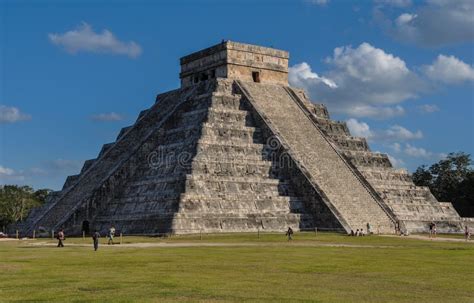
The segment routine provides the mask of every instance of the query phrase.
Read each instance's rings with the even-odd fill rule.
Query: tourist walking
[[[367,233],[368,235],[372,234],[371,227],[370,223],[368,221],[367,224]]]
[[[468,226],[465,226],[465,239],[466,241],[470,240],[471,234]]]
[[[64,247],[63,241],[65,240],[65,235],[63,229],[60,229],[60,230],[57,235],[58,244],[57,247]]]
[[[289,227],[286,233],[287,238],[288,236],[288,241],[292,240],[293,231],[291,227]]]
[[[114,244],[113,239],[115,235],[115,233],[116,231],[114,226],[113,226],[109,229],[108,236],[108,245],[112,244],[112,245]]]
[[[92,237],[93,239],[94,250],[96,251],[98,250],[100,234],[97,230],[93,233]]]
[[[434,227],[435,226],[434,222],[430,222],[429,227],[429,237],[431,238],[433,237]]]

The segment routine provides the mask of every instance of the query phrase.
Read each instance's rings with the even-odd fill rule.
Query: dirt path
[[[148,243],[131,243],[110,245],[102,244],[99,246],[102,248],[112,249],[117,248],[165,248],[188,247],[281,247],[285,246],[308,247],[337,247],[360,248],[393,248],[397,246],[386,246],[347,244],[316,243],[304,242],[305,243],[291,242],[259,243],[246,242],[232,243],[195,242],[172,242],[152,243]],[[40,241],[42,242],[32,242],[26,243],[30,246],[51,247],[58,245],[55,243]],[[66,246],[81,247],[90,247],[93,245],[91,244],[65,243]]]
[[[466,240],[465,239],[457,238],[449,238],[443,237],[429,238],[429,236],[419,235],[408,235],[410,236],[405,236],[402,238],[414,239],[428,241],[447,242],[464,242],[465,244]],[[391,235],[385,235],[385,237],[399,237],[401,236]],[[474,240],[471,239],[471,240],[467,242],[474,245]]]

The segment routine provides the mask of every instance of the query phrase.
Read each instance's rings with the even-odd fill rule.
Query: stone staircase
[[[191,173],[187,175],[184,193],[181,197],[179,210],[174,218],[173,231],[183,233],[191,233],[201,231],[213,232],[226,231],[230,232],[263,230],[268,231],[283,231],[290,226],[295,230],[315,228],[312,215],[303,202],[301,197],[297,197],[288,181],[278,178],[273,171],[273,164],[264,153],[266,143],[261,130],[255,124],[240,95],[234,95],[228,87],[218,92],[214,93],[210,105],[207,118],[202,127],[202,134],[197,144],[197,151],[191,165]],[[222,81],[223,85],[229,85],[228,81]]]
[[[461,219],[453,207],[451,203],[438,202],[428,188],[416,186],[406,170],[393,168],[387,155],[371,152],[365,139],[351,136],[344,122],[331,120],[327,110],[323,104],[312,104],[304,92],[300,90],[294,91],[314,117],[324,134],[357,169],[377,192],[396,217],[409,232],[427,232],[429,222],[436,222],[439,232],[462,232],[462,226]]]
[[[394,220],[374,194],[372,190],[345,159],[325,137],[319,128],[295,99],[285,87],[277,85],[261,84],[237,81],[239,87],[255,109],[270,126],[274,133],[302,169],[306,171],[308,179],[317,187],[320,195],[326,198],[326,202],[333,210],[334,214],[342,224],[346,231],[354,230],[362,228],[366,229],[366,224],[370,223],[373,229],[382,233],[392,233],[396,230]],[[338,125],[331,122],[327,128],[339,134],[339,135],[348,134],[347,127]]]

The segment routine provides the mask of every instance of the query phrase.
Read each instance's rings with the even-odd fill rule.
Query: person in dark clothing
[[[97,251],[99,244],[100,233],[96,230],[93,234],[92,236],[93,240],[94,250]]]
[[[65,240],[65,235],[63,229],[61,229],[58,233],[57,235],[58,243],[57,247],[64,247],[63,241]]]
[[[431,238],[433,237],[435,225],[434,222],[431,222],[429,225],[429,237]]]
[[[288,241],[292,240],[293,231],[291,227],[289,227],[286,233],[287,238],[288,236]]]

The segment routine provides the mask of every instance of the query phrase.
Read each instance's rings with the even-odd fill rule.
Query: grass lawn
[[[55,243],[49,239],[0,242],[0,302],[51,302],[133,302],[296,302],[474,302],[474,244],[459,242],[441,242],[377,236],[363,237],[351,237],[330,233],[297,233],[293,241],[287,242],[283,235],[269,234],[238,234],[208,235],[180,236],[168,238],[124,237],[123,245],[106,246],[102,244],[97,252],[93,252],[91,239],[67,238],[64,249],[45,245]],[[149,247],[134,247],[135,243],[151,243]]]

